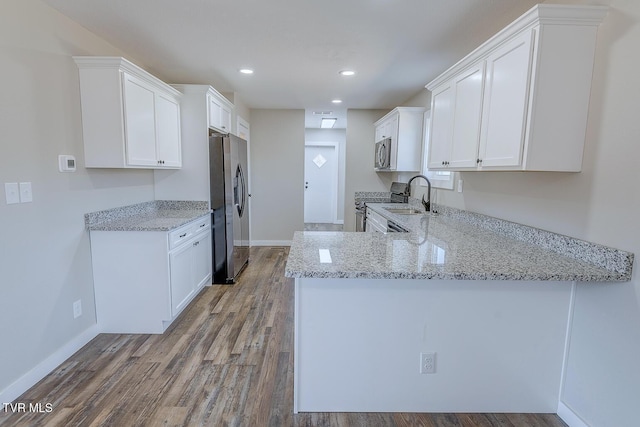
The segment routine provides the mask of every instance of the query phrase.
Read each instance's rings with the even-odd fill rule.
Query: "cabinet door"
[[[533,30],[524,33],[498,49],[487,58],[484,101],[479,155],[482,167],[517,167],[521,165],[526,127],[526,121],[532,54],[532,44]]]
[[[157,166],[156,142],[155,109],[154,91],[147,86],[140,80],[123,72],[123,82],[126,154],[127,166]]]
[[[391,139],[390,166],[390,170],[396,170],[398,161],[399,140],[398,135],[399,137],[399,116],[400,115],[396,114],[389,118],[387,123],[385,132]]]
[[[383,139],[384,131],[385,127],[385,123],[381,124],[379,124],[375,129],[375,141],[373,142],[377,142]]]
[[[433,91],[432,96],[431,123],[430,132],[428,167],[430,169],[441,169],[446,167],[445,162],[449,161],[451,152],[453,116],[453,86],[449,83],[441,86]]]
[[[230,108],[226,105],[221,105],[220,129],[225,132],[231,132],[232,113]]]
[[[222,104],[214,97],[209,95],[209,127],[212,128],[220,129],[221,125],[222,109]]]
[[[172,317],[176,316],[187,303],[195,290],[193,282],[192,270],[193,244],[187,244],[169,253],[170,255],[171,298],[171,311]]]
[[[157,93],[156,98],[157,147],[157,159],[160,163],[159,166],[166,167],[181,167],[181,154],[180,113],[179,104],[173,99]]]
[[[397,132],[397,116],[395,116],[395,126],[394,123],[394,118],[390,117],[376,127],[375,132],[376,133],[375,138],[375,143],[383,139],[389,138],[393,138],[394,130],[395,128]]]
[[[194,242],[193,253],[193,283],[196,290],[200,289],[210,279],[212,270],[211,241],[211,231],[206,231]]]
[[[454,96],[452,132],[451,139],[451,151],[448,167],[453,168],[477,168],[478,150],[482,112],[482,96],[484,72],[484,60],[452,79]]]

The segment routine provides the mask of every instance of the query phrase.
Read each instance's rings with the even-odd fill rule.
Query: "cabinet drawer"
[[[182,243],[190,239],[193,234],[193,226],[190,224],[179,228],[169,233],[169,249],[172,249],[178,246]]]
[[[210,216],[202,217],[195,221],[193,221],[169,233],[169,249],[171,250],[179,246],[183,243],[189,240],[197,234],[210,229]]]
[[[202,218],[195,222],[192,227],[193,227],[193,234],[197,234],[211,229],[211,220],[209,216],[205,217],[207,218]]]

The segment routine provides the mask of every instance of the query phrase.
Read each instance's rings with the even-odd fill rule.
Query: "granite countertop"
[[[92,231],[167,231],[177,228],[211,212],[206,201],[158,201],[147,202],[85,214],[85,226]]]
[[[409,230],[409,233],[333,232],[295,232],[285,271],[286,277],[303,278],[435,279],[478,280],[500,280],[613,282],[630,280],[633,257],[631,253],[474,213],[438,206],[439,214],[400,215],[389,212],[387,208],[410,207],[424,211],[419,202],[413,199],[411,204],[367,203],[367,207]],[[320,250],[324,250],[321,262]],[[332,262],[327,262],[327,254]]]

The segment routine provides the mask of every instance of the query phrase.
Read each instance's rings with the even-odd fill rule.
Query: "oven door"
[[[391,138],[387,138],[376,143],[375,146],[375,161],[374,165],[375,169],[390,169]]]

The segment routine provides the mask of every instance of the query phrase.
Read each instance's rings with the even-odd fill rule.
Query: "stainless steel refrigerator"
[[[247,145],[246,141],[234,135],[211,132],[209,140],[210,195],[212,214],[213,283],[233,283],[249,261],[249,225],[247,179]]]

